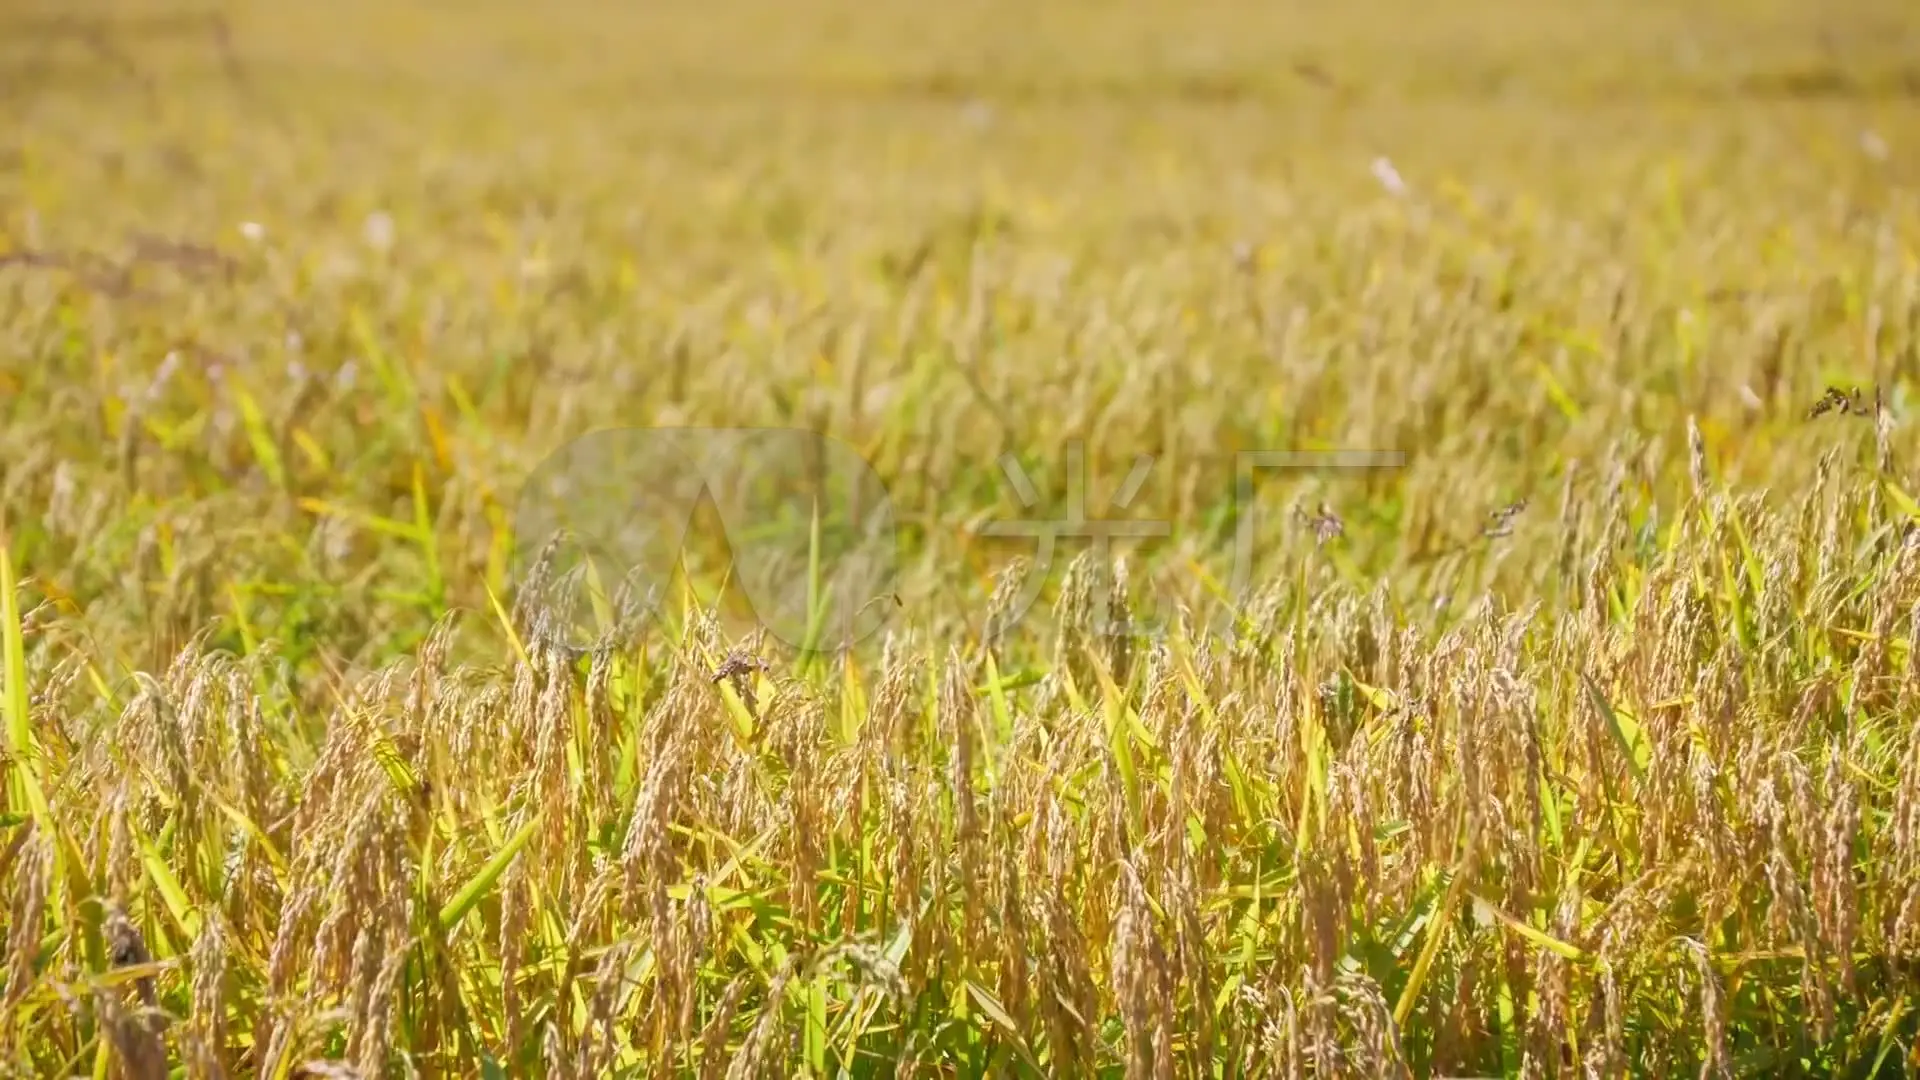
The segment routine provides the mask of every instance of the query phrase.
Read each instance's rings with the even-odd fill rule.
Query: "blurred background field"
[[[931,521],[1012,508],[994,457],[1093,436],[1096,469],[1147,451],[1163,458],[1142,505],[1192,520],[1226,496],[1226,476],[1170,473],[1224,466],[1233,451],[1326,441],[1421,450],[1437,471],[1451,439],[1477,448],[1448,466],[1502,505],[1618,431],[1619,407],[1640,434],[1675,439],[1693,412],[1736,473],[1811,464],[1774,446],[1792,433],[1756,423],[1741,386],[1777,408],[1874,372],[1813,344],[1787,370],[1746,378],[1765,337],[1812,305],[1857,317],[1871,290],[1900,290],[1913,228],[1914,19],[1895,3],[1462,6],[1154,5],[761,7],[734,4],[320,7],[15,7],[4,53],[10,124],[0,174],[21,367],[10,378],[26,461],[63,462],[67,489],[115,461],[87,448],[129,443],[122,413],[166,370],[149,412],[169,453],[132,456],[134,514],[113,513],[127,536],[219,489],[238,522],[314,526],[288,499],[258,498],[259,466],[224,387],[236,379],[287,442],[282,487],[381,514],[409,498],[416,459],[478,529],[532,463],[586,429],[614,424],[800,424],[874,452],[906,513]],[[1436,345],[1431,310],[1388,315],[1378,298],[1422,290],[1430,306],[1525,275],[1524,329],[1451,323],[1467,346]],[[1594,363],[1588,345],[1618,301],[1665,337],[1686,310],[1692,359]],[[1421,351],[1429,374],[1483,389],[1472,427],[1440,431],[1403,362]],[[483,608],[482,581],[504,588],[500,554],[485,544],[442,567],[461,603]],[[986,289],[1018,325],[975,360],[954,342]],[[1543,454],[1479,453],[1501,430],[1553,445]],[[941,505],[955,469],[983,505]],[[1607,405],[1552,420],[1555,394]],[[404,550],[368,557],[401,560],[379,585],[419,576]],[[45,489],[58,469],[20,469],[16,484]],[[278,537],[221,538],[233,558]],[[353,404],[323,387],[360,377]],[[1263,361],[1289,333],[1296,358]],[[1414,198],[1385,190],[1383,163]]]
[[[6,1054],[21,1075],[143,1073],[158,1056],[194,1075],[297,1075],[313,1061],[372,1075],[884,1074],[901,1058],[930,1075],[1618,1074],[1898,1071],[1914,1058],[1920,855],[1913,629],[1913,408],[1920,346],[1920,14],[1898,0],[1635,3],[853,3],[353,3],[2,5],[0,16],[0,532],[17,585],[7,613]],[[746,633],[739,601],[576,655],[534,647],[511,513],[519,479],[572,436],[616,426],[793,425],[857,446],[885,481],[904,544],[892,635],[850,662],[802,663]],[[993,650],[980,637],[1017,546],[979,537],[981,522],[1023,513],[1000,462],[1013,454],[1061,508],[1064,447],[1083,440],[1101,493],[1147,453],[1155,468],[1128,515],[1172,522],[1169,540],[1128,552],[1128,585],[1063,553],[1032,617]],[[1259,592],[1236,646],[1189,635],[1087,649],[1087,598],[1108,592],[1167,617],[1220,605],[1240,516],[1258,511]],[[1239,450],[1400,449],[1407,467],[1364,479],[1276,479],[1251,507],[1231,499]],[[708,534],[687,569],[701,605],[728,581],[726,545]],[[712,673],[749,653],[767,666],[738,683]]]

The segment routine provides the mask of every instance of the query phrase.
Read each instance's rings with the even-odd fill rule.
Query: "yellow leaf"
[[[436,462],[443,471],[451,471],[452,462],[448,439],[438,410],[428,403],[422,402],[420,406],[429,441]]]

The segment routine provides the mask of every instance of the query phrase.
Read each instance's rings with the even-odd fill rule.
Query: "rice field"
[[[20,3],[0,8],[0,986],[0,1074],[25,1077],[1352,1077],[1897,1076],[1920,1064],[1920,16],[1897,0],[1282,2],[649,3]]]

